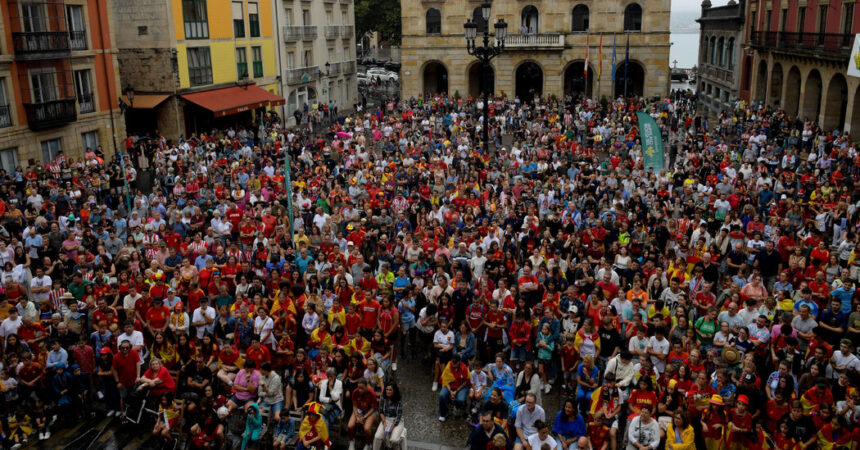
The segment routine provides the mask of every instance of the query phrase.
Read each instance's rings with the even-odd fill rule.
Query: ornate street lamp
[[[468,54],[476,57],[481,62],[481,67],[484,123],[482,129],[483,150],[484,154],[489,154],[489,101],[490,97],[488,76],[491,68],[490,61],[503,52],[506,35],[507,24],[503,19],[499,19],[494,25],[495,31],[495,40],[494,45],[490,45],[489,27],[485,26],[483,32],[483,42],[481,46],[476,46],[475,42],[478,25],[469,19],[464,25],[464,31]],[[489,24],[490,17],[491,3],[487,1],[481,4],[481,13],[485,24]]]

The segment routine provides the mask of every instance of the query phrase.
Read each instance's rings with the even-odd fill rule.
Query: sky
[[[701,7],[702,0],[672,0],[672,11],[699,11]],[[728,3],[729,0],[711,0],[712,6],[722,6]]]

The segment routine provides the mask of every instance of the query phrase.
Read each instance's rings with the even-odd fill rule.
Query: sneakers
[[[11,448],[11,450],[17,450],[21,448],[22,446],[22,444],[20,443],[15,443]]]
[[[393,372],[397,370],[397,364],[398,363],[394,362],[391,367]]]
[[[104,395],[102,391],[98,391],[97,394],[98,399],[101,400],[104,398]]]
[[[438,390],[438,382],[434,381],[432,387],[432,391],[435,392]]]
[[[355,450],[355,445],[354,441],[350,441],[348,450]]]
[[[365,444],[365,447],[364,445],[363,450],[371,450],[371,446],[369,444]]]
[[[45,440],[44,432],[39,432],[38,434],[38,438],[40,441]]]
[[[445,422],[446,418],[443,416],[439,416],[438,420],[441,422]]]
[[[44,433],[44,439],[46,440],[50,439],[51,435],[51,432],[47,430]]]
[[[551,384],[546,384],[544,388],[544,392],[545,394],[549,394],[551,390],[552,386]]]
[[[109,410],[106,412],[106,416],[109,417],[113,417],[115,413],[113,410]]]

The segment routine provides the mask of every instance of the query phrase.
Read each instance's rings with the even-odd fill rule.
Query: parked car
[[[683,70],[675,69],[671,71],[671,80],[673,81],[684,82],[689,81],[689,76],[685,70]]]
[[[372,80],[377,80],[383,82],[394,82],[399,81],[399,75],[396,73],[388,71],[382,68],[369,68],[366,73],[367,77]]]
[[[401,68],[401,63],[397,61],[389,61],[385,63],[383,67],[387,70],[394,72],[399,73]]]

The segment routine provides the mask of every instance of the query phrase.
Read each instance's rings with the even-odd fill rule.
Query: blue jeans
[[[557,438],[555,438],[555,440],[557,444],[557,448],[560,450],[577,450],[578,448],[578,442],[574,442],[570,444],[567,448],[564,448],[561,441]]]
[[[447,387],[443,387],[439,395],[439,412],[440,416],[445,417],[448,415],[448,410],[451,400],[452,402],[451,392]],[[459,389],[455,394],[453,401],[459,405],[464,405],[467,399],[468,389]]]

